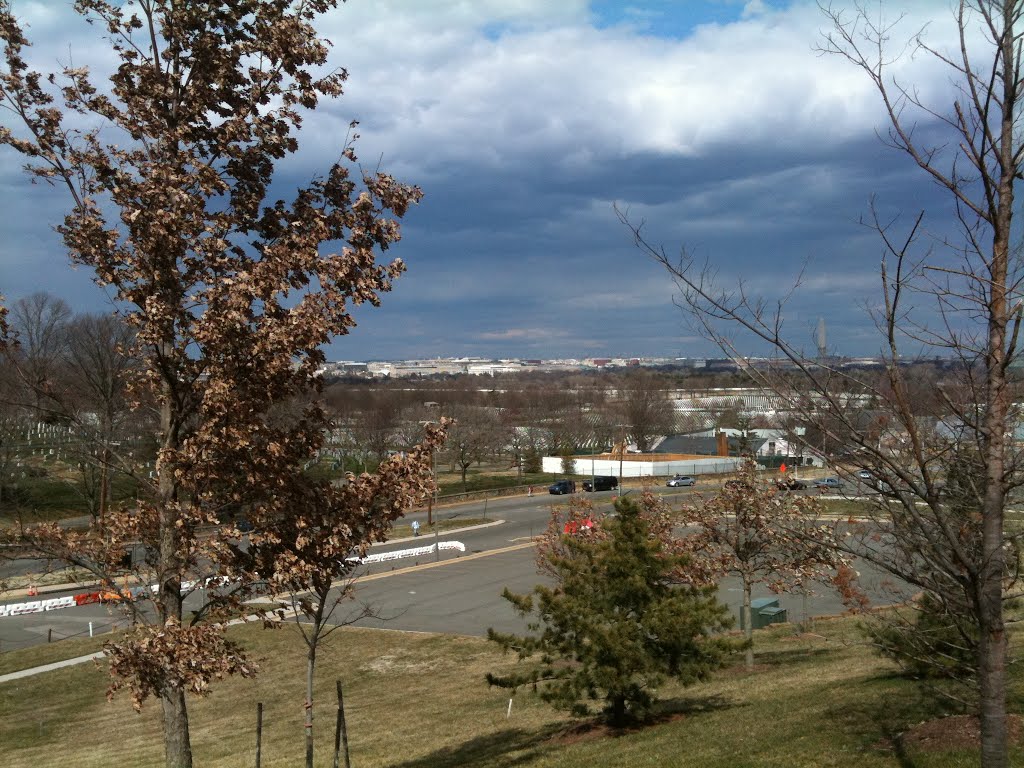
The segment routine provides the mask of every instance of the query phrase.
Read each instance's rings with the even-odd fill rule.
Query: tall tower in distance
[[[826,326],[824,318],[819,318],[815,337],[819,360],[824,360],[828,355],[827,347]]]

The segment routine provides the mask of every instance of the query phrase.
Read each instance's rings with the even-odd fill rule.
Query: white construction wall
[[[677,474],[684,475],[720,474],[739,471],[743,461],[740,457],[709,457],[705,459],[693,459],[673,461],[619,461],[615,459],[593,459],[586,457],[576,457],[574,461],[574,473],[582,476],[603,475],[621,477],[669,477]],[[562,457],[547,456],[542,458],[542,468],[545,473],[562,474]]]

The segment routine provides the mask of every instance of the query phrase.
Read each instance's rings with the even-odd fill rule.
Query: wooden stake
[[[336,680],[338,702],[336,726],[333,768],[340,768],[339,761],[342,746],[344,750],[344,762],[345,768],[351,768],[348,743],[347,728],[344,711],[342,684],[340,680]]]
[[[263,713],[263,703],[258,701],[257,706],[256,744],[256,753],[255,764],[256,768],[260,768],[261,764],[262,729]]]

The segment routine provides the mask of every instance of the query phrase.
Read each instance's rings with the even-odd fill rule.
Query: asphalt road
[[[489,626],[502,631],[523,632],[525,623],[500,596],[504,587],[523,594],[543,580],[536,570],[535,549],[529,545],[530,538],[545,529],[553,504],[566,504],[566,497],[540,496],[492,500],[468,504],[436,511],[437,519],[486,518],[504,522],[468,530],[438,534],[439,541],[459,541],[465,545],[465,552],[445,551],[416,559],[405,559],[372,565],[357,584],[354,603],[340,605],[334,619],[344,621],[368,607],[375,617],[359,619],[358,625],[397,630],[483,635]],[[94,604],[44,613],[0,618],[0,651],[88,634],[90,621],[94,632],[109,632],[114,625],[124,626],[128,621],[118,606]],[[831,615],[844,610],[840,600],[824,586],[806,598],[801,594],[779,596],[780,606],[788,610],[789,621],[799,621],[806,615]],[[422,522],[422,536],[373,547],[374,553],[427,545],[435,540],[425,525],[425,512],[409,516]],[[742,599],[738,582],[729,578],[720,585],[720,598],[737,616]],[[876,601],[886,600],[879,576],[860,563],[862,582]],[[588,494],[600,507],[610,507],[614,491]],[[691,493],[691,489],[672,489],[668,495],[677,500]],[[774,596],[762,589],[754,597]],[[48,598],[83,589],[62,593],[47,593]]]

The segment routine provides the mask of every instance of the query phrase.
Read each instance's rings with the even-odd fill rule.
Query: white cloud
[[[353,75],[346,98],[328,109],[336,116],[364,119],[368,141],[405,165],[441,172],[454,161],[498,169],[530,159],[575,170],[606,156],[651,152],[697,157],[728,143],[774,148],[828,146],[869,133],[883,121],[879,101],[868,79],[842,58],[816,54],[825,20],[813,3],[798,3],[788,10],[774,11],[759,3],[749,3],[742,21],[703,26],[684,39],[655,38],[633,27],[594,28],[582,3],[492,3],[431,3],[430,6],[375,2],[371,11],[348,4],[333,15],[323,32],[337,41],[336,57]],[[895,70],[918,82],[926,95],[949,88],[944,74],[926,57],[901,61]],[[922,16],[920,7],[900,25],[909,36],[935,13],[932,4]],[[929,29],[930,38],[942,46],[951,29],[944,12]]]
[[[764,14],[768,9],[763,0],[750,0],[744,7],[741,14],[742,19],[746,19]]]
[[[544,341],[559,340],[568,338],[570,334],[564,330],[540,327],[531,328],[510,328],[497,331],[488,331],[475,334],[471,337],[483,341],[518,341],[523,340]]]

